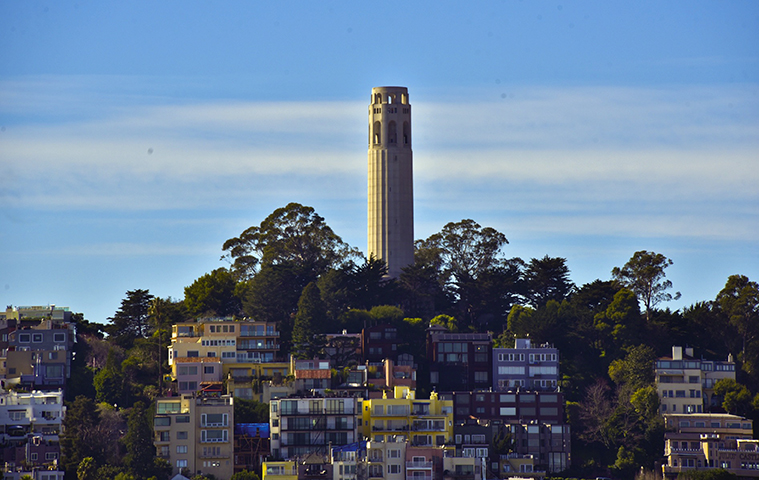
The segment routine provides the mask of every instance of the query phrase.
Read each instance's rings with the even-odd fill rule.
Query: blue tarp
[[[268,423],[237,423],[234,430],[236,434],[246,434],[252,437],[270,438],[270,429]]]

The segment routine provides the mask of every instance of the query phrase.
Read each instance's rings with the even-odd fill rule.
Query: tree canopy
[[[645,308],[646,320],[649,320],[653,307],[661,302],[680,298],[680,293],[671,294],[667,291],[672,288],[672,282],[665,279],[666,275],[664,270],[674,262],[661,254],[644,250],[635,252],[633,256],[623,267],[613,267],[612,272],[613,278],[634,292],[643,304]]]

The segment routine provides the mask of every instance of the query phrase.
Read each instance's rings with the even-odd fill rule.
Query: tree
[[[61,463],[66,473],[66,480],[75,480],[78,467],[84,459],[90,457],[96,463],[104,463],[103,446],[100,442],[98,427],[100,422],[100,415],[92,399],[79,395],[74,401],[67,405],[67,410],[63,422],[63,433],[61,437],[61,450],[62,456]]]
[[[747,343],[753,341],[759,333],[759,285],[755,282],[750,281],[745,275],[733,275],[728,278],[725,287],[717,294],[716,303],[719,309],[728,319],[730,324],[735,327],[742,339],[742,352],[745,356]]]
[[[643,328],[637,299],[632,291],[624,288],[615,294],[614,299],[605,312],[597,314],[594,319],[596,328],[599,333],[601,350],[605,356],[612,358],[625,350],[626,348],[640,343]]]
[[[249,400],[241,398],[234,398],[234,418],[236,423],[268,423],[269,419],[269,408],[267,403],[261,402],[254,400]]]
[[[624,386],[634,391],[644,387],[654,384],[654,363],[657,357],[654,351],[650,346],[644,345],[639,345],[629,349],[627,355],[622,359],[613,360],[609,368],[609,376],[617,385]]]
[[[189,313],[196,315],[204,315],[224,317],[239,314],[242,307],[240,300],[235,294],[235,290],[237,282],[234,275],[225,268],[218,268],[194,281],[191,285],[185,288],[185,305]]]
[[[131,474],[138,478],[146,478],[152,474],[154,464],[155,450],[153,444],[152,429],[146,413],[145,405],[141,402],[137,402],[132,408],[129,414],[127,425],[127,432],[123,440],[127,453],[124,459],[124,463]]]
[[[545,305],[550,299],[559,302],[566,299],[575,286],[569,278],[569,270],[566,264],[566,259],[559,257],[551,257],[547,255],[540,259],[533,259],[528,263],[524,272],[525,294],[529,302],[535,309]]]
[[[121,301],[121,306],[114,316],[108,319],[111,323],[105,328],[109,334],[109,340],[116,344],[124,348],[130,348],[136,339],[141,338],[147,338],[150,332],[150,326],[148,321],[150,301],[154,298],[150,295],[148,290],[139,290],[126,291],[127,297]]]
[[[646,320],[650,319],[651,310],[660,302],[680,299],[680,293],[671,294],[666,291],[672,288],[672,282],[665,279],[664,269],[673,264],[673,261],[661,254],[645,251],[635,252],[633,256],[622,268],[615,267],[611,270],[613,278],[634,292],[643,304],[645,308]]]
[[[77,468],[77,480],[97,480],[97,465],[92,457],[84,457]]]
[[[94,377],[94,384],[96,393],[96,397],[99,402],[104,402],[111,405],[117,404],[121,404],[124,397],[124,378],[114,349],[111,349],[108,353],[106,364]]]
[[[313,279],[330,268],[338,266],[348,259],[358,256],[358,252],[342,241],[316,212],[313,208],[290,202],[287,206],[276,210],[262,221],[260,225],[249,227],[240,236],[227,240],[222,247],[226,253],[222,258],[232,262],[232,272],[242,279],[250,278],[263,266],[291,262],[301,265],[312,273]]]
[[[324,341],[319,328],[324,322],[326,318],[326,309],[321,299],[320,293],[316,284],[312,282],[305,287],[298,303],[298,310],[296,314],[293,329],[293,346],[294,354],[296,358],[306,359],[313,358],[323,349]]]
[[[752,400],[751,395],[747,387],[729,378],[725,378],[716,382],[714,386],[713,394],[722,398],[722,408],[728,413],[736,415],[745,416],[752,410]]]
[[[508,266],[508,261],[501,257],[501,249],[508,241],[504,235],[491,227],[482,227],[470,218],[459,222],[446,224],[440,232],[432,235],[425,240],[418,240],[416,244],[415,263],[427,266],[437,271],[438,281],[449,293],[455,301],[457,318],[466,326],[474,324],[483,314],[488,313],[505,317],[507,310],[495,312],[483,312],[482,299],[477,295],[482,286],[480,282],[486,278],[490,284],[499,285],[498,290],[505,291],[503,283],[496,282],[494,276],[500,277],[511,273],[511,269],[502,267]],[[502,306],[502,302],[495,302],[498,307]],[[494,274],[488,277],[488,273]]]
[[[244,470],[234,474],[230,479],[231,480],[260,480],[260,477],[254,472],[250,472],[246,470]]]

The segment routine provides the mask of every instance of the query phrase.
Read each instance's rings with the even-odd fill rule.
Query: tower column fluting
[[[413,169],[411,141],[411,108],[408,95],[408,89],[404,87],[377,87],[372,89],[369,111],[368,186],[368,254],[387,262],[389,276],[396,278],[400,275],[402,268],[414,263],[413,200]]]

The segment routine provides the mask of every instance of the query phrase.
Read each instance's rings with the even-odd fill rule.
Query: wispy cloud
[[[759,171],[759,97],[756,85],[730,87],[636,88],[507,88],[480,93],[472,100],[448,99],[414,102],[415,179],[418,205],[432,204],[453,211],[475,209],[505,213],[533,212],[534,218],[524,221],[524,229],[575,232],[606,225],[609,231],[627,235],[634,233],[747,237],[759,233],[745,218],[757,218]],[[0,203],[9,208],[152,210],[158,209],[209,208],[291,193],[301,197],[359,200],[365,186],[366,106],[360,102],[203,102],[188,104],[147,96],[122,98],[100,86],[89,96],[87,81],[79,85],[70,79],[53,89],[45,89],[45,79],[38,85],[8,82],[1,83],[0,131]],[[73,103],[83,105],[71,118],[60,112]],[[726,205],[744,217],[720,212]]]

